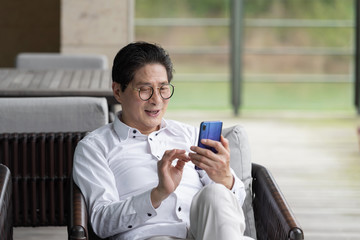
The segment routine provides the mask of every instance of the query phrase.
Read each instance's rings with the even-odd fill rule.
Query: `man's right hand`
[[[157,167],[158,169],[158,173],[159,183],[157,187],[152,190],[151,194],[151,198],[152,204],[154,208],[158,208],[161,204],[161,202],[167,198],[172,192],[174,192],[180,183],[182,177],[183,169],[185,165],[191,159],[187,155],[185,150],[174,149],[166,151],[162,159],[158,163]],[[172,162],[177,159],[178,160],[175,166],[172,165]]]

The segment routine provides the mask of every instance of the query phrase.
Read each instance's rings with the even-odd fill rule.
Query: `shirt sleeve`
[[[73,176],[74,181],[80,188],[87,204],[92,226],[96,234],[100,237],[105,238],[132,229],[157,215],[156,211],[152,205],[150,196],[151,190],[123,199],[119,199],[119,195],[117,189],[114,176],[107,163],[105,156],[100,149],[89,142],[81,141],[76,148],[74,157]]]
[[[245,200],[246,195],[245,186],[243,182],[239,179],[233,169],[231,169],[233,175],[235,179],[234,184],[231,190],[235,195],[240,204],[240,206],[242,206]]]

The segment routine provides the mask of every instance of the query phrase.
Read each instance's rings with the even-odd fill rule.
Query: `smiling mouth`
[[[159,114],[160,110],[148,111],[150,110],[145,110],[146,113],[150,116],[157,116]]]

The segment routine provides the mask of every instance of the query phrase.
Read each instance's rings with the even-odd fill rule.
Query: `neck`
[[[157,131],[160,129],[161,125],[159,125],[152,129],[148,130],[141,129],[141,128],[136,126],[132,126],[125,121],[124,120],[122,114],[120,114],[119,119],[120,121],[130,127],[135,128],[140,131],[143,135],[147,135],[147,136],[151,134],[152,132]]]

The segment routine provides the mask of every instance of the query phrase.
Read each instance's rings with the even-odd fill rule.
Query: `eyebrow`
[[[136,84],[134,85],[136,86],[152,86],[152,84],[148,82],[140,82]],[[162,85],[171,84],[167,81],[163,81],[165,82],[160,82],[159,85]]]

